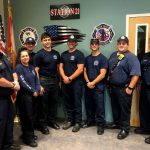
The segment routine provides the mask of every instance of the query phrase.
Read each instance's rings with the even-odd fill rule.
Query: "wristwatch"
[[[129,86],[128,85],[128,89],[133,91],[135,89],[133,88]]]

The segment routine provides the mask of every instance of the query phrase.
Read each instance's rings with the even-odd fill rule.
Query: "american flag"
[[[2,46],[0,50],[0,52],[1,52],[5,55],[7,55],[7,52],[5,46],[6,48],[6,40],[4,32],[4,28],[2,20],[2,16],[0,13],[0,38],[2,41]]]
[[[79,33],[81,32],[77,29],[71,28],[72,27],[63,26],[55,25],[52,25],[48,26],[44,26],[44,31],[50,34],[52,38],[53,42],[53,46],[60,44],[66,43],[67,42],[69,37],[72,35],[74,35],[74,36],[77,40],[77,42],[82,42],[84,40],[85,34]]]

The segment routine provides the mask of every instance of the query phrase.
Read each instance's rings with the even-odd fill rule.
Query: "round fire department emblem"
[[[27,27],[23,29],[20,31],[19,39],[22,45],[24,45],[27,38],[30,37],[34,38],[36,42],[37,45],[38,37],[37,30],[31,27]]]
[[[101,24],[95,27],[93,33],[92,34],[92,38],[96,38],[99,39],[100,43],[100,45],[105,45],[111,42],[114,36],[115,35],[113,29],[111,28],[113,27],[104,23]]]

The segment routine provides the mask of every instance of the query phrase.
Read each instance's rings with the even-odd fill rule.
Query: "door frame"
[[[128,28],[129,24],[129,20],[132,16],[132,18],[135,17],[144,17],[149,16],[150,18],[150,13],[145,13],[141,14],[130,14],[126,15],[126,35],[128,38],[129,32]],[[137,24],[136,27],[135,43],[135,50],[137,50],[137,33],[138,25],[146,25],[147,27],[147,31],[150,31],[149,30],[148,25],[146,24]],[[146,43],[145,48],[146,46],[146,51],[144,52],[148,52],[148,32],[146,34]],[[135,55],[137,55],[137,51],[135,51]]]

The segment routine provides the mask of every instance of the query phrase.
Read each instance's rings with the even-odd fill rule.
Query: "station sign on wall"
[[[58,20],[73,19],[80,19],[80,4],[78,3],[76,4],[71,4],[55,5],[50,5],[50,19],[53,20]]]

